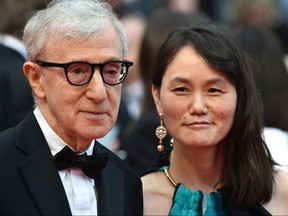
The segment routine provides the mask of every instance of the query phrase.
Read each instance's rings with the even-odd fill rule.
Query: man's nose
[[[90,81],[87,85],[87,93],[86,93],[89,98],[93,98],[93,100],[103,100],[107,98],[106,85],[103,80],[99,70],[99,68],[94,68],[94,73]]]

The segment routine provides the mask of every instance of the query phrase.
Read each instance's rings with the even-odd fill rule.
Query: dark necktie
[[[108,161],[108,154],[106,153],[95,154],[88,156],[87,157],[87,153],[86,153],[82,155],[77,155],[72,149],[67,146],[65,146],[60,152],[55,155],[54,159],[56,166],[58,170],[61,170],[72,167],[76,167],[81,169],[85,175],[91,178],[95,179],[106,165]]]

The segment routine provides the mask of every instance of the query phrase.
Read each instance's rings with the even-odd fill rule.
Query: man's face
[[[100,138],[107,134],[113,127],[117,117],[121,94],[121,84],[113,86],[104,83],[98,68],[95,68],[95,72],[90,82],[83,86],[74,86],[69,83],[65,76],[64,69],[59,67],[45,67],[38,66],[34,67],[39,71],[39,81],[38,88],[34,90],[39,107],[48,123],[57,134],[67,143],[77,151],[84,151],[90,143],[92,139]],[[97,35],[84,40],[76,40],[72,38],[66,39],[65,41],[54,39],[48,43],[43,55],[41,55],[40,60],[45,61],[59,63],[66,63],[76,61],[82,61],[92,63],[103,63],[113,60],[122,60],[122,49],[120,40],[115,30],[111,27],[106,29]]]

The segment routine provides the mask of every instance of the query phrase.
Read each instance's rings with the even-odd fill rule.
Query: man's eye
[[[71,65],[68,70],[68,71],[71,75],[74,74],[72,75],[77,75],[86,73],[90,71],[90,68],[88,66],[79,64],[74,64],[76,65]]]
[[[83,73],[83,69],[81,68],[74,68],[73,71],[70,72],[74,74],[79,74]]]
[[[118,70],[111,68],[110,69],[105,71],[105,74],[110,76],[114,76],[118,74]]]

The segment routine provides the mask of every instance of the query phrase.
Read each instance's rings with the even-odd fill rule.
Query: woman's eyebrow
[[[170,83],[178,83],[176,82],[182,83],[186,83],[188,84],[192,82],[187,78],[181,77],[176,77],[172,79]],[[224,84],[228,84],[229,82],[224,79],[220,78],[213,78],[209,80],[208,79],[207,83],[212,84],[220,83],[221,85],[221,83]]]

